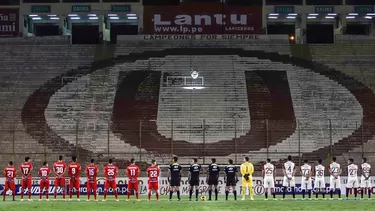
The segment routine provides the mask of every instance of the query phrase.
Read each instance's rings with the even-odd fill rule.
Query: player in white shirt
[[[306,190],[308,191],[308,195],[310,200],[311,200],[312,180],[311,178],[312,172],[312,167],[308,164],[308,160],[304,160],[304,165],[301,166],[300,171],[302,178],[301,177],[301,182],[302,196],[304,201],[305,197]]]
[[[295,199],[295,174],[296,170],[295,165],[291,160],[292,160],[292,158],[289,154],[288,159],[288,161],[283,164],[283,172],[284,176],[283,183],[283,198],[281,199],[285,199],[285,195],[288,187],[291,187],[293,196],[293,199]]]
[[[270,190],[273,196],[273,199],[276,200],[275,196],[275,192],[274,190],[275,186],[276,170],[275,166],[269,162],[272,160],[268,159],[266,160],[266,164],[263,166],[262,173],[264,180],[265,196],[265,200],[268,200],[268,190],[270,187]]]
[[[355,201],[357,197],[358,179],[358,166],[354,164],[354,160],[350,158],[348,161],[348,165],[347,170],[348,174],[348,178],[346,190],[346,200],[348,200],[349,192],[349,191],[352,187],[354,190],[354,195],[355,195],[354,199]]]
[[[340,176],[342,172],[342,170],[340,164],[336,163],[336,157],[333,157],[332,160],[333,161],[330,165],[329,167],[330,177],[330,200],[333,200],[333,190],[337,189],[338,193],[339,200],[343,200],[341,198],[341,183]]]
[[[326,187],[325,181],[325,177],[324,179],[325,173],[325,168],[322,164],[322,159],[320,159],[318,160],[318,164],[319,165],[315,166],[315,179],[314,186],[316,193],[316,199],[318,199],[319,192],[321,192],[323,196],[323,199],[325,199],[325,185]]]
[[[362,163],[360,167],[361,171],[361,185],[360,183],[361,189],[361,199],[363,199],[363,196],[366,188],[367,188],[368,194],[368,198],[370,201],[371,197],[371,186],[372,188],[371,179],[371,165],[367,163],[367,159],[365,158],[363,158],[362,161]]]

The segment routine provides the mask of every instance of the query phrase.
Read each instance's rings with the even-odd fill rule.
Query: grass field
[[[30,202],[28,201],[20,202],[18,197],[15,202],[9,200],[4,202],[0,201],[0,211],[79,211],[118,211],[122,210],[141,211],[165,211],[169,210],[178,211],[243,211],[253,210],[256,211],[260,210],[285,211],[299,210],[328,211],[336,210],[341,211],[348,210],[352,211],[361,210],[374,210],[375,200],[370,201],[366,200],[356,201],[352,200],[346,201],[339,201],[336,199],[332,201],[314,200],[310,201],[295,200],[290,199],[282,201],[271,201],[273,200],[265,201],[263,197],[258,197],[253,201],[248,200],[244,201],[233,201],[231,196],[231,201],[225,201],[223,197],[219,198],[219,201],[194,201],[190,202],[187,197],[182,197],[182,201],[169,201],[165,196],[158,202],[152,197],[153,201],[147,202],[146,197],[142,197],[140,202],[136,202],[134,199],[128,202],[125,201],[125,196],[120,196],[120,201],[117,203],[111,195],[106,202],[93,202],[95,201],[87,202],[85,201],[86,197],[82,196],[82,201],[78,202],[78,201],[37,201],[37,197],[33,197],[34,201]],[[101,201],[102,197],[99,198]]]

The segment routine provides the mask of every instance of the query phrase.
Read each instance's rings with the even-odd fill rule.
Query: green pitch
[[[336,199],[332,201],[315,200],[309,201],[307,200],[303,201],[299,199],[295,201],[290,199],[282,201],[272,201],[274,200],[264,201],[264,197],[256,197],[254,201],[247,200],[245,201],[233,201],[232,195],[229,201],[227,201],[221,196],[218,201],[194,201],[190,202],[186,196],[182,197],[182,201],[178,202],[175,197],[171,203],[166,197],[162,197],[159,202],[155,201],[155,197],[153,196],[152,201],[148,202],[145,197],[141,197],[141,201],[137,202],[133,199],[129,202],[125,202],[125,196],[120,196],[120,201],[116,202],[112,196],[108,197],[106,202],[93,202],[95,201],[86,202],[86,197],[81,195],[81,202],[73,201],[72,202],[59,200],[57,201],[37,201],[37,197],[34,197],[32,202],[26,201],[20,202],[18,197],[16,202],[8,201],[4,202],[0,200],[0,211],[86,211],[121,211],[125,210],[134,211],[250,211],[248,210],[255,211],[291,211],[296,210],[327,211],[331,211],[335,210],[340,211],[348,210],[349,211],[360,210],[367,211],[374,210],[375,200],[371,201],[366,200],[360,201],[348,200],[350,201],[339,201]],[[101,200],[102,196],[98,198]]]

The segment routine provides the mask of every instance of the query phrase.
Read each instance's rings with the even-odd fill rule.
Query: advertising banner
[[[19,9],[17,8],[0,8],[0,37],[11,37],[18,36],[19,32]]]
[[[144,6],[143,29],[143,34],[262,34],[262,7],[252,6],[231,6],[220,3],[200,3],[186,2],[176,6]]]
[[[254,191],[255,195],[263,195],[265,191],[263,184],[263,179],[260,177],[253,177]],[[120,195],[124,195],[127,194],[127,178],[118,178],[117,181],[118,184],[117,189]],[[167,178],[164,177],[159,179],[159,191],[161,195],[168,195],[168,183]],[[180,186],[181,195],[189,195],[189,184],[187,178],[183,177],[181,181],[181,188]],[[147,195],[147,183],[148,178],[142,177],[139,180],[140,195]],[[206,183],[205,178],[201,177],[200,186],[199,188],[200,194],[205,195],[208,193],[208,186]],[[275,186],[276,194],[282,194],[283,192],[282,182],[283,178],[277,176]],[[39,185],[39,180],[35,178],[33,181],[33,185],[31,191],[33,195],[39,195],[40,190]],[[104,192],[104,178],[98,178],[98,192],[101,196]],[[81,184],[80,193],[84,195],[87,194],[86,182],[86,178],[81,178]],[[218,188],[220,196],[225,194],[225,185],[224,181],[220,178]],[[301,194],[301,178],[296,176],[296,194]],[[342,194],[345,194],[347,181],[346,177],[341,177],[342,185],[341,190]],[[21,195],[21,180],[16,180],[16,195]],[[4,190],[4,178],[0,178],[0,194],[2,194]],[[50,195],[54,193],[55,188],[53,185],[53,179],[51,179],[51,185],[49,191]],[[329,193],[329,177],[326,177],[326,193]],[[241,184],[239,181],[237,184],[237,190],[240,194],[241,190]],[[291,188],[287,188],[287,194],[291,194]],[[60,187],[58,190],[58,194],[62,194],[62,190]],[[373,186],[372,190],[372,194],[375,194],[375,189]],[[109,189],[109,193],[112,193],[113,191]],[[374,184],[375,182],[373,179],[372,183]],[[69,190],[69,186],[67,186],[67,190]]]

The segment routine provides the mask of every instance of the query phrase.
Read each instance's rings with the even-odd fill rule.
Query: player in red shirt
[[[40,180],[40,191],[39,200],[42,200],[42,196],[44,191],[46,191],[46,199],[48,202],[49,198],[49,191],[50,181],[49,177],[51,172],[51,170],[48,166],[47,162],[44,162],[42,167],[39,170],[38,175],[39,175],[41,179]]]
[[[5,182],[4,187],[5,185],[3,192],[3,200],[4,202],[6,198],[6,194],[8,190],[11,190],[12,192],[12,197],[14,202],[15,200],[15,180],[17,172],[16,168],[13,166],[13,162],[11,160],[6,168],[4,168],[4,172]]]
[[[28,190],[28,201],[32,201],[31,197],[32,179],[32,171],[33,167],[30,161],[30,157],[25,157],[25,162],[21,164],[20,169],[22,177],[21,201],[25,200],[24,199],[24,194],[26,187]]]
[[[116,200],[116,201],[120,201],[118,199],[117,185],[116,182],[116,178],[118,174],[118,168],[114,165],[113,164],[113,160],[111,159],[109,159],[109,161],[108,165],[104,167],[104,174],[105,178],[104,189],[104,197],[103,201],[106,201],[107,193],[109,188],[112,188],[114,192]]]
[[[131,159],[131,164],[127,167],[126,172],[126,173],[128,177],[128,185],[127,198],[127,202],[130,198],[130,195],[132,190],[136,191],[135,192],[136,198],[139,202],[138,184],[138,177],[140,173],[140,171],[139,167],[135,164],[135,160],[133,159]]]
[[[63,198],[65,201],[66,197],[66,184],[65,179],[66,167],[67,167],[65,162],[61,161],[63,160],[63,156],[60,155],[58,161],[54,163],[53,168],[53,169],[55,176],[54,187],[55,185],[54,200],[56,200],[58,187],[61,187],[63,192]]]
[[[79,176],[81,172],[81,165],[77,162],[77,158],[78,157],[74,156],[72,158],[72,164],[71,162],[68,166],[68,174],[70,178],[70,190],[69,192],[70,196],[69,200],[71,201],[72,199],[73,189],[75,190],[77,197],[77,201],[80,201],[80,181]]]
[[[156,199],[159,200],[159,194],[158,189],[159,189],[158,185],[160,170],[161,169],[157,166],[156,161],[157,160],[152,160],[152,164],[151,166],[147,168],[148,180],[148,190],[149,188],[148,197],[149,202],[151,197],[152,192],[155,192],[156,196]]]
[[[92,190],[94,194],[94,200],[97,201],[97,178],[99,170],[98,166],[97,166],[93,163],[95,162],[94,159],[91,159],[90,165],[86,166],[85,172],[87,177],[87,197],[88,197],[87,201],[90,201],[90,197],[91,191]]]

